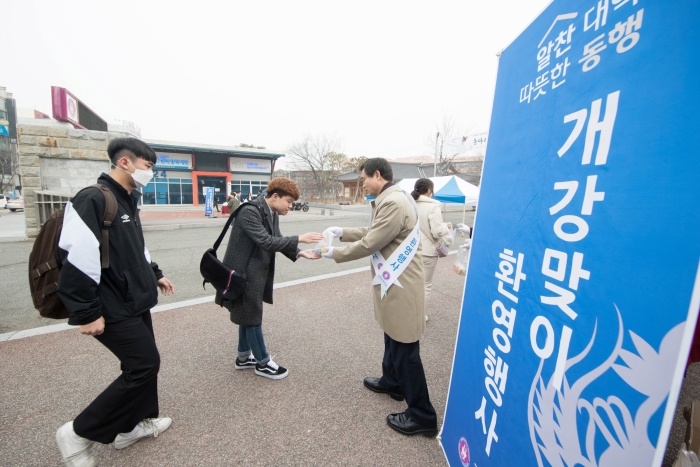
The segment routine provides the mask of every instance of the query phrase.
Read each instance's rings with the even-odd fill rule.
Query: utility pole
[[[435,153],[434,160],[434,171],[433,176],[436,177],[437,175],[437,168],[438,148],[438,142],[440,134],[441,133],[437,132],[436,135]]]

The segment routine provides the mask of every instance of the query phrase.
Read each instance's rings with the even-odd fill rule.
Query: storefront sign
[[[271,160],[259,159],[247,159],[235,157],[230,157],[230,171],[233,172],[258,173],[271,173]]]
[[[556,0],[501,54],[486,158],[441,442],[450,465],[468,467],[661,466],[700,306],[700,190],[698,185],[700,142],[698,137],[700,92],[697,84],[700,5],[694,0],[679,0],[673,3],[619,0]],[[681,41],[669,29],[690,35]]]
[[[155,168],[160,169],[192,169],[192,154],[165,153],[156,151],[157,160],[156,161]]]
[[[108,127],[107,122],[100,117],[68,90],[64,88],[56,86],[52,86],[52,106],[53,116],[56,120],[69,122],[77,128],[100,131],[107,131]]]

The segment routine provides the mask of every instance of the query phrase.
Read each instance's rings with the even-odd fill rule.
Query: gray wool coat
[[[273,304],[273,288],[276,251],[281,253],[296,262],[298,251],[298,236],[283,237],[279,228],[279,215],[271,213],[264,197],[259,197],[251,202],[244,203],[233,222],[227,248],[222,262],[229,268],[239,271],[245,269],[247,280],[244,293],[234,301],[225,300],[217,291],[215,303],[230,310],[231,321],[238,325],[257,326],[262,324],[263,310],[263,302]],[[246,264],[250,256],[250,261],[246,270]]]

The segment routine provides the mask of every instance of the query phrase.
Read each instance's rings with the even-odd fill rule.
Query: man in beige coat
[[[395,400],[406,400],[408,407],[404,413],[390,414],[386,422],[395,430],[408,435],[420,433],[434,437],[437,433],[437,417],[429,398],[425,375],[419,352],[419,340],[425,330],[425,300],[423,267],[419,242],[416,252],[399,277],[398,282],[390,286],[382,299],[382,285],[372,285],[375,316],[384,333],[385,347],[381,378],[365,378],[364,385],[374,392],[389,394]],[[331,248],[324,256],[333,259],[339,263],[370,256],[377,252],[384,258],[389,258],[414,229],[418,220],[416,209],[403,191],[392,183],[393,175],[390,164],[383,158],[368,159],[360,168],[363,179],[363,186],[369,195],[377,197],[372,203],[372,218],[369,228],[331,228],[335,237],[352,244],[342,247]],[[372,266],[371,271],[374,280],[376,272]]]

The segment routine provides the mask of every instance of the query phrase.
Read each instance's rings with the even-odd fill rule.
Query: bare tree
[[[459,172],[452,163],[455,158],[462,153],[450,149],[449,145],[445,143],[465,135],[469,132],[470,128],[461,129],[455,117],[451,115],[443,115],[441,121],[435,125],[435,132],[426,138],[425,144],[431,148],[433,158],[437,153],[437,172],[434,176],[458,173]]]
[[[364,156],[360,156],[347,159],[343,172],[347,173],[350,172],[354,172],[358,174],[356,185],[355,195],[353,201],[356,204],[358,196],[360,192],[360,171],[359,167],[366,162],[368,158]]]
[[[339,155],[345,157],[341,150],[341,142],[336,136],[322,135],[313,136],[306,133],[301,140],[293,144],[287,149],[287,153],[291,156],[291,166],[297,170],[302,170],[310,172],[316,186],[318,195],[323,197],[333,182],[334,172],[342,167],[342,163],[338,165]]]

